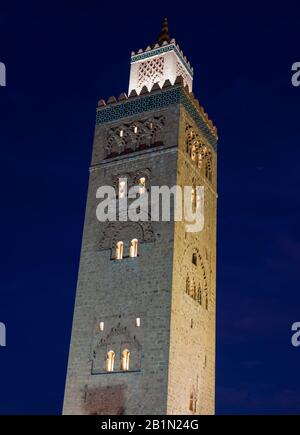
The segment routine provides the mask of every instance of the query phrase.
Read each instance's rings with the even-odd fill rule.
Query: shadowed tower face
[[[75,307],[64,402],[64,414],[214,414],[215,365],[216,237],[216,212],[217,136],[216,129],[192,93],[193,69],[174,39],[170,38],[166,19],[157,43],[132,54],[128,96],[124,93],[117,99],[111,96],[107,102],[100,100],[97,110],[96,123]],[[115,188],[120,199],[128,195],[121,179],[126,179],[128,187],[139,186],[139,193],[150,192],[153,186],[204,186],[204,229],[199,232],[188,232],[185,221],[174,221],[172,211],[170,221],[152,221],[146,214],[138,222],[114,220],[100,223],[95,214],[100,201],[96,196],[97,188],[108,185]]]

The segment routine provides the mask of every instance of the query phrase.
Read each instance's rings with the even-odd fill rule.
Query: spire
[[[168,20],[166,17],[163,22],[161,32],[158,38],[158,43],[162,43],[165,41],[169,43],[171,38],[170,37],[169,31]]]

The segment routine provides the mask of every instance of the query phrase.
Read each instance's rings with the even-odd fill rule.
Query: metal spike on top
[[[168,20],[166,17],[163,22],[161,32],[158,38],[158,43],[162,44],[165,40],[168,44],[169,43],[171,38],[170,37],[169,31]]]

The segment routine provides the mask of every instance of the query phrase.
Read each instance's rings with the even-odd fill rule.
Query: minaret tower
[[[108,101],[100,100],[98,104],[79,272],[64,404],[64,414],[147,414],[214,414],[215,377],[216,256],[217,152],[217,130],[192,92],[193,69],[175,40],[170,37],[166,18],[156,44],[132,53],[128,97],[124,92],[118,98],[110,97]],[[151,191],[152,186],[204,186],[204,228],[199,232],[187,232],[185,221],[175,221],[172,215],[170,221],[152,221],[149,215],[138,221],[115,221],[99,222],[95,214],[99,201],[95,194],[101,186],[114,186],[120,199],[128,194],[122,183],[126,178],[128,187],[139,186],[140,192]]]

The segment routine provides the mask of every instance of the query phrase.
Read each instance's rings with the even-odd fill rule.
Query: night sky
[[[291,346],[291,325],[300,319],[300,195],[300,88],[291,85],[291,65],[300,60],[300,4],[284,1],[278,9],[273,3],[244,2],[239,7],[229,2],[204,1],[186,2],[178,6],[169,2],[111,2],[66,0],[37,2],[0,1],[0,59],[7,67],[7,86],[0,88],[1,200],[0,319],[7,326],[7,348],[0,348],[0,414],[61,414],[81,241],[97,100],[128,90],[130,53],[155,42],[164,16],[169,18],[170,30],[194,67],[194,93],[217,126],[219,131],[217,310],[217,346],[216,409],[218,414],[300,413],[300,349]]]

